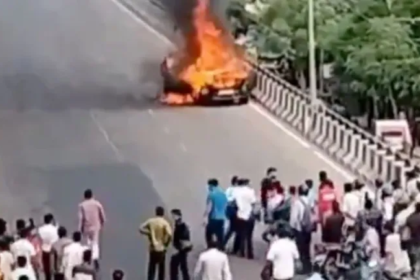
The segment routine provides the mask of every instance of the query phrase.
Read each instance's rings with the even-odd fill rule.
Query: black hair
[[[5,240],[3,238],[1,239],[0,240],[0,250],[5,251],[9,249],[9,243]]]
[[[418,213],[420,213],[420,202],[417,202],[415,205],[415,211]]]
[[[274,167],[269,167],[266,172],[267,175],[269,175],[269,174],[277,171],[278,170]]]
[[[326,171],[320,171],[319,173],[319,177],[320,181],[324,181],[328,179],[328,176]]]
[[[307,179],[306,181],[305,179],[305,183],[308,187],[312,187],[313,185],[313,180],[309,179]]]
[[[7,223],[4,219],[0,218],[0,235],[4,235],[7,231]]]
[[[88,190],[85,190],[84,194],[84,198],[87,199],[91,199],[93,197],[93,193],[91,189],[86,189]]]
[[[290,186],[289,188],[289,192],[291,195],[295,195],[297,191],[295,186]]]
[[[122,280],[124,277],[124,272],[122,270],[118,269],[117,269],[113,271],[112,276],[113,280]]]
[[[20,275],[18,279],[19,280],[29,280],[29,277],[26,275]]]
[[[45,215],[44,216],[44,223],[47,224],[51,224],[54,220],[54,216],[50,213],[49,213]]]
[[[65,227],[61,226],[60,226],[57,231],[58,231],[58,234],[59,238],[62,238],[67,236],[67,229]]]
[[[357,190],[361,190],[363,188],[363,184],[359,181],[358,180],[354,181],[354,189]]]
[[[344,186],[344,192],[347,193],[351,192],[353,189],[353,185],[350,183],[345,183]]]
[[[232,186],[236,186],[238,183],[238,176],[233,176],[231,180],[231,184]]]
[[[182,213],[180,209],[173,209],[172,208],[171,213],[178,216],[182,216]]]
[[[86,262],[91,262],[92,260],[92,251],[88,249],[84,251],[83,254],[83,261]]]
[[[161,206],[157,206],[155,209],[155,215],[159,217],[163,217],[165,215],[165,211],[163,207]]]
[[[211,186],[218,186],[219,184],[217,179],[213,178],[208,180],[208,185]]]
[[[301,196],[306,196],[308,193],[308,189],[305,189],[307,188],[303,186],[299,186],[298,189],[298,195]]]
[[[369,210],[373,208],[373,204],[372,200],[368,198],[365,196],[365,202],[364,206],[366,210]]]
[[[81,232],[77,231],[76,230],[73,234],[73,241],[76,242],[80,242],[82,240],[82,236]]]
[[[26,267],[27,263],[27,258],[24,256],[18,256],[16,261],[17,265],[17,266],[21,268]]]
[[[16,229],[18,232],[26,228],[26,224],[25,220],[21,219],[18,219],[16,222]]]

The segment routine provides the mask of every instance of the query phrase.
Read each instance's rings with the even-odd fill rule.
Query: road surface
[[[150,99],[159,89],[158,64],[170,47],[143,25],[135,20],[109,0],[36,0],[0,0],[0,215],[9,219],[33,216],[39,219],[44,212],[53,211],[61,223],[71,229],[75,228],[77,204],[86,188],[91,188],[106,207],[108,222],[103,242],[103,265],[105,274],[115,267],[123,267],[132,278],[144,275],[146,242],[137,233],[137,225],[152,214],[155,206],[164,205],[167,209],[178,207],[185,211],[185,218],[191,225],[197,251],[203,247],[201,222],[206,190],[205,183],[209,177],[218,177],[225,187],[232,175],[247,176],[257,186],[267,166],[277,166],[283,184],[298,184],[305,178],[316,178],[319,169],[325,169],[336,182],[344,182],[343,174],[321,159],[314,149],[302,144],[250,106],[222,108],[161,108]],[[256,279],[260,263],[241,260],[231,260],[236,279]],[[139,8],[150,4],[137,2]]]

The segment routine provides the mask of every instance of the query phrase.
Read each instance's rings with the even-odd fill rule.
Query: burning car
[[[242,51],[238,47],[229,33],[211,12],[209,5],[209,0],[198,0],[193,12],[193,31],[184,34],[184,46],[167,56],[161,64],[161,72],[163,80],[163,92],[161,102],[172,105],[199,104],[207,104],[217,102],[233,102],[237,104],[247,103],[255,83],[255,79],[250,67],[246,61]]]

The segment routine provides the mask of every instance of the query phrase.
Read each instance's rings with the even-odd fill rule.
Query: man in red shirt
[[[334,201],[336,201],[337,197],[333,182],[329,179],[325,171],[321,171],[319,174],[320,184],[318,195],[318,210],[319,220],[321,224],[324,224],[325,218],[332,214]]]

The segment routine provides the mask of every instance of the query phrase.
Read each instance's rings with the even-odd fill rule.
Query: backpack
[[[309,233],[315,231],[316,229],[316,225],[313,220],[312,217],[312,211],[310,205],[301,199],[300,198],[300,202],[303,204],[304,208],[301,224],[302,231]]]

